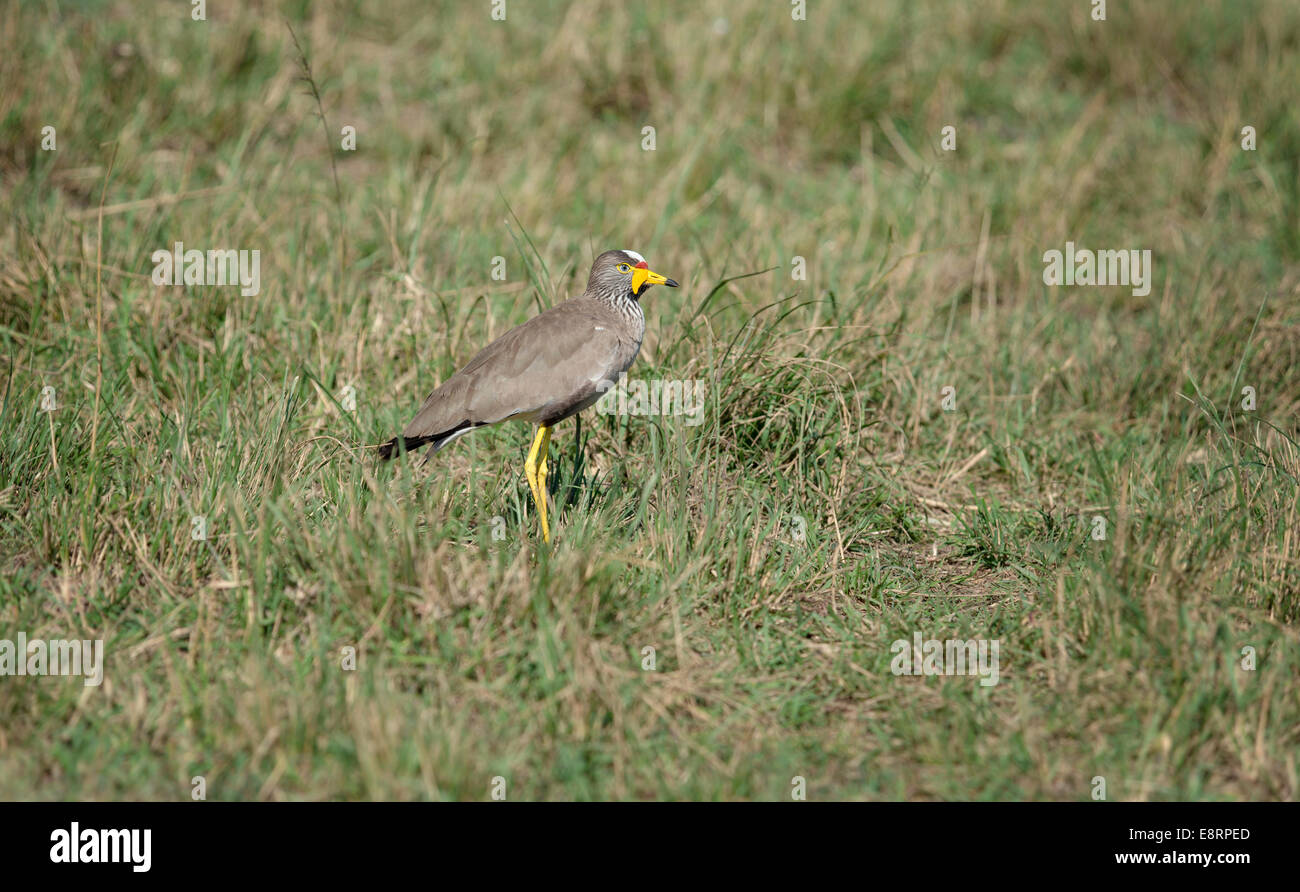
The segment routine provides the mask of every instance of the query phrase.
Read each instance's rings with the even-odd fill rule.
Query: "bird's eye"
[[[618,271],[623,274],[629,273],[631,269],[630,265],[626,263],[620,263],[617,267]]]

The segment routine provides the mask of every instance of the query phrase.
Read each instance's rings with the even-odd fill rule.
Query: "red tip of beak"
[[[648,269],[647,263],[644,261],[636,263],[635,268],[640,269]]]

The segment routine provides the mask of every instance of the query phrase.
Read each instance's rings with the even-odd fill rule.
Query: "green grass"
[[[0,677],[0,798],[185,799],[199,774],[211,799],[484,799],[500,775],[511,799],[788,799],[796,775],[814,799],[1088,799],[1099,775],[1111,799],[1294,799],[1300,776],[1300,488],[1300,303],[1300,11],[1287,1],[1113,4],[1103,24],[1080,2],[811,4],[802,23],[781,3],[510,3],[507,22],[492,22],[489,4],[209,4],[207,23],[190,21],[186,4],[91,3],[10,4],[0,18],[0,532],[0,638],[103,638],[107,680]],[[648,336],[632,377],[705,380],[705,420],[588,414],[557,427],[552,454],[555,544],[542,546],[522,470],[530,431],[513,425],[463,438],[428,464],[378,465],[372,447],[402,429],[427,393],[491,338],[581,288],[595,253],[632,247],[684,286],[647,295]],[[1042,253],[1071,241],[1092,248],[1150,248],[1156,261],[1152,290],[1044,286]],[[892,675],[890,644],[914,635],[1000,641],[1000,682]],[[261,289],[154,286],[150,255],[174,244],[261,251]],[[285,20],[306,50],[327,120],[327,144]],[[338,150],[342,126],[357,127],[357,152]],[[58,151],[39,149],[44,125],[57,127]],[[1245,124],[1258,129],[1257,151],[1240,149]],[[192,516],[207,518],[208,539],[191,540]],[[939,148],[947,124],[957,127],[958,151]],[[644,125],[656,127],[657,151],[641,150]]]

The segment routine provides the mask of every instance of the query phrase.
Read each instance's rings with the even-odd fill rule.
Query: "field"
[[[102,679],[0,676],[0,799],[279,800],[791,800],[1293,800],[1300,785],[1300,128],[1300,6],[1287,0],[1113,3],[1099,22],[1086,1],[808,3],[803,18],[790,2],[509,2],[500,21],[491,2],[210,2],[196,21],[187,2],[87,2],[6,3],[0,13],[0,590],[0,638],[103,640]],[[400,431],[428,393],[494,337],[583,288],[594,256],[629,247],[683,286],[646,295],[647,336],[631,379],[703,383],[700,416],[586,413],[557,427],[552,448],[553,543],[543,544],[522,469],[531,429],[512,423],[461,439],[428,462],[379,463],[374,448]],[[1147,285],[1047,284],[1045,254],[1066,248],[1150,251]],[[258,251],[259,286],[157,284],[155,256],[187,249]],[[997,684],[969,674],[895,674],[896,640],[997,642]]]

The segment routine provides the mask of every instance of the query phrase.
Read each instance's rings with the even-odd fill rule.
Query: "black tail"
[[[380,446],[378,454],[380,459],[386,461],[392,459],[401,451],[410,452],[424,445],[435,441],[438,437],[403,437],[399,436]]]
[[[470,430],[480,427],[482,423],[474,423],[466,421],[445,432],[435,435],[412,437],[397,437],[381,446],[378,453],[381,460],[388,460],[395,457],[400,451],[411,452],[429,443],[435,444],[430,455],[439,450],[445,443]]]

